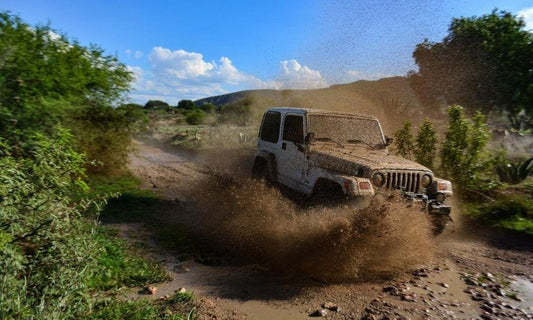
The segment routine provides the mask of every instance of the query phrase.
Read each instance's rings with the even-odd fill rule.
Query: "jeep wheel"
[[[255,179],[259,180],[263,180],[268,183],[271,183],[272,181],[271,175],[268,166],[267,162],[263,159],[259,158],[255,160],[254,165],[252,169],[252,177]]]
[[[343,192],[342,188],[339,184],[329,180],[323,179],[319,179],[315,185],[311,199],[311,203],[317,205],[337,205],[341,203],[347,199]]]

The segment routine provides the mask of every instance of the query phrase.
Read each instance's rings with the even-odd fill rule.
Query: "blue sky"
[[[53,28],[84,44],[96,43],[109,54],[117,55],[138,76],[129,99],[143,104],[149,99],[161,99],[173,104],[182,99],[194,99],[245,89],[268,88],[317,88],[364,79],[370,80],[393,75],[403,75],[416,67],[411,56],[415,46],[426,38],[437,41],[446,36],[448,25],[453,17],[480,15],[488,13],[497,8],[523,15],[533,29],[533,0],[499,0],[495,1],[471,0],[382,1],[378,0],[270,1],[139,1],[107,1],[1,0],[0,9],[19,14],[22,19],[31,24],[45,24],[49,22]]]

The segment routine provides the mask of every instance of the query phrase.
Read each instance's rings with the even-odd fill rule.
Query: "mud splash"
[[[409,208],[399,197],[392,195],[383,195],[375,197],[366,209],[356,210],[343,205],[312,207],[303,207],[288,199],[277,190],[259,181],[227,174],[213,173],[198,184],[196,204],[199,217],[198,234],[218,250],[244,258],[247,262],[260,264],[274,271],[289,275],[302,274],[329,282],[356,281],[391,277],[430,260],[434,251],[430,233],[431,228],[426,216],[416,208]]]

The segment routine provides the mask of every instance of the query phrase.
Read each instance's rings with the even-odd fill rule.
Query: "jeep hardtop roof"
[[[294,113],[301,114],[324,115],[332,115],[337,116],[354,117],[371,120],[378,120],[377,118],[372,116],[356,113],[335,111],[319,109],[304,108],[284,107],[273,107],[275,108],[270,108],[266,111],[276,111],[282,113]]]

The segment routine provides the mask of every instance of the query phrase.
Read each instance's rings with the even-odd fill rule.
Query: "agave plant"
[[[513,162],[511,161],[506,161],[496,166],[496,171],[499,177],[500,181],[505,182],[511,184],[516,184],[520,183],[526,179],[529,174],[533,172],[533,157],[525,160]]]

